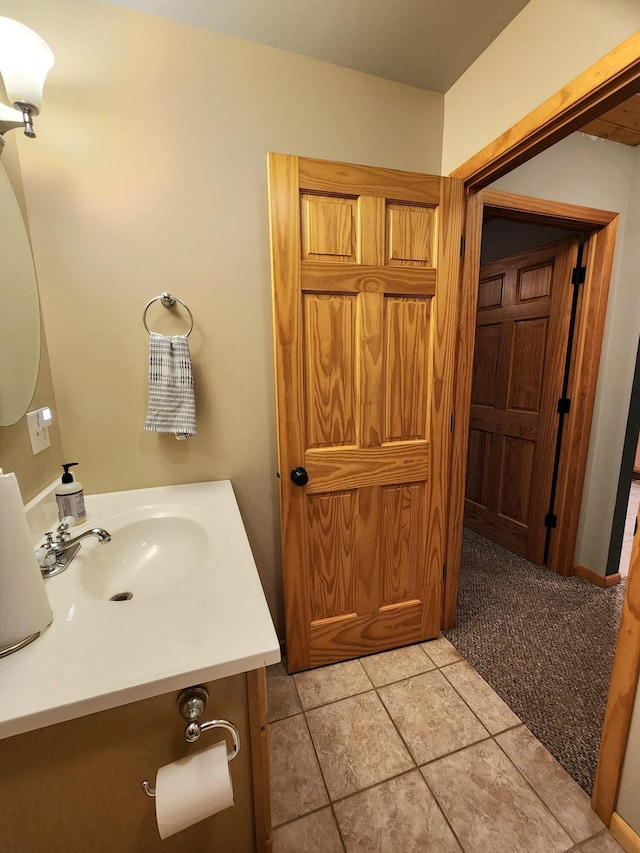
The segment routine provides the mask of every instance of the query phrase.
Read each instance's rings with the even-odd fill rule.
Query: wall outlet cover
[[[48,427],[38,427],[38,417],[39,411],[28,412],[26,417],[33,456],[51,446],[50,443]]]

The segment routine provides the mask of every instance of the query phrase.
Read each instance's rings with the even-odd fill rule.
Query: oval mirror
[[[30,245],[21,212],[11,184],[4,168],[0,162],[0,305],[0,419],[0,426],[10,426],[24,416],[32,399],[37,380],[40,355],[40,318],[37,285]]]

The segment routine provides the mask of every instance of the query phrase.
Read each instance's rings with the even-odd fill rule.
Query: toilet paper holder
[[[231,750],[227,752],[227,761],[230,762],[236,757],[240,750],[240,740],[237,728],[229,721],[222,719],[215,719],[208,721],[200,722],[201,717],[205,710],[209,697],[207,689],[200,685],[184,689],[177,699],[177,709],[186,722],[184,733],[186,742],[192,743],[198,740],[203,732],[218,728],[222,728],[230,732],[233,742]],[[145,793],[150,797],[155,797],[155,792],[146,780],[141,783]]]

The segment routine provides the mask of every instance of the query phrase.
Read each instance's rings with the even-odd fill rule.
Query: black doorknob
[[[302,487],[307,484],[309,479],[308,474],[304,467],[297,466],[290,473],[291,481],[296,485]]]

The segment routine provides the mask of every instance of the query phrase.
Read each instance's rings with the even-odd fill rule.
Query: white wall
[[[615,211],[621,214],[605,328],[602,357],[599,375],[575,561],[601,574],[605,573],[621,458],[640,328],[640,291],[637,272],[640,268],[640,249],[637,236],[640,225],[640,150],[579,134],[574,134],[493,184],[492,188],[521,194]]]
[[[635,0],[531,0],[523,10],[446,93],[443,147],[443,174],[448,174],[534,109],[640,28],[640,3]]]
[[[266,156],[269,150],[439,174],[442,132],[442,96],[94,0],[0,0],[0,14],[14,17],[36,30],[50,45],[57,59],[47,84],[35,141],[20,139],[22,170],[65,455],[81,464],[77,474],[89,493],[189,481],[232,479],[272,612],[280,623],[281,593]],[[198,438],[185,442],[144,432],[148,337],[141,322],[144,303],[164,290],[172,290],[191,307],[196,321],[191,343],[198,414]],[[149,314],[150,325],[163,332],[167,312],[157,308]]]

